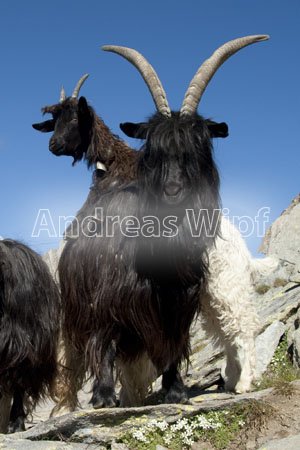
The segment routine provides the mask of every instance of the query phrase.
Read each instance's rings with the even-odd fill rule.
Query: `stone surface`
[[[169,405],[165,404],[150,406],[130,408],[116,408],[96,410],[92,409],[86,410],[82,410],[71,413],[42,422],[27,431],[10,435],[10,439],[14,440],[25,439],[31,441],[47,441],[51,440],[56,441],[65,440],[68,442],[80,442],[84,444],[96,444],[105,446],[116,440],[129,431],[142,426],[152,419],[163,420],[170,424],[174,423],[179,419],[184,417],[188,418],[200,413],[221,409],[228,408],[236,404],[254,399],[259,400],[264,398],[272,392],[272,389],[267,389],[262,391],[249,393],[241,395],[216,393],[212,395],[203,394],[203,401],[192,402],[188,405],[176,404]]]
[[[283,439],[269,441],[258,449],[261,450],[296,450],[300,449],[300,434],[297,435],[288,437]]]
[[[298,329],[294,331],[293,336],[292,346],[293,362],[294,366],[300,368],[300,328],[298,328]]]
[[[260,250],[267,255],[274,255],[284,260],[291,265],[291,272],[295,275],[299,274],[300,266],[300,193],[291,203],[290,205],[272,225],[268,230],[260,248]]]
[[[264,372],[271,361],[272,358],[280,340],[285,331],[286,327],[283,323],[279,321],[275,321],[261,334],[256,338],[256,355],[257,359],[256,374],[257,377],[260,377]]]
[[[113,442],[111,446],[111,450],[130,450],[126,445],[121,443],[117,443]]]
[[[33,441],[25,439],[17,439],[0,435],[0,449],[3,450],[101,450],[101,446],[100,448],[99,445],[90,445],[78,443],[52,442],[54,441]]]

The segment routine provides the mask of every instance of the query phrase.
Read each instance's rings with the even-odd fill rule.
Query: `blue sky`
[[[169,0],[136,1],[54,0],[50,2],[2,0],[0,4],[1,85],[0,128],[0,193],[1,205],[0,236],[20,239],[41,253],[58,244],[58,238],[51,238],[44,231],[38,238],[31,236],[39,209],[49,209],[57,230],[59,216],[74,215],[86,198],[92,175],[82,162],[72,168],[70,158],[57,158],[48,151],[49,134],[37,133],[30,125],[41,120],[40,107],[58,102],[60,87],[64,84],[67,94],[71,93],[79,77],[86,72],[91,74],[81,92],[113,131],[125,139],[118,126],[122,121],[142,121],[155,110],[151,97],[138,72],[127,62],[115,55],[99,51],[102,44],[115,44],[133,47],[142,52],[156,69],[167,93],[171,109],[179,109],[186,89],[197,68],[218,46],[231,39],[250,34],[270,34],[271,40],[244,49],[227,61],[214,77],[203,97],[199,110],[202,115],[229,123],[230,136],[225,140],[215,141],[215,153],[221,176],[223,206],[229,209],[230,216],[250,216],[254,220],[260,208],[270,207],[269,221],[273,221],[299,192],[300,152],[298,141],[300,93],[299,81],[300,55],[299,25],[300,21],[300,4],[298,0],[281,1],[277,0],[218,0],[214,1],[188,0],[177,2]],[[261,239],[255,230],[246,240],[250,249],[255,255]],[[126,140],[137,147],[137,142]]]

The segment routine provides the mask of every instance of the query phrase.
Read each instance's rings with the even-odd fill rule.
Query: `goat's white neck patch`
[[[103,163],[99,162],[97,162],[96,165],[96,169],[103,170],[103,171],[107,171],[106,167]]]

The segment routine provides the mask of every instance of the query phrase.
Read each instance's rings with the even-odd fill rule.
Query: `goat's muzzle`
[[[62,152],[64,148],[63,143],[51,138],[49,144],[49,149],[52,153],[56,155],[60,155]]]
[[[177,197],[177,196],[182,189],[182,185],[178,183],[173,182],[169,182],[164,186],[164,190],[165,194],[171,197]]]

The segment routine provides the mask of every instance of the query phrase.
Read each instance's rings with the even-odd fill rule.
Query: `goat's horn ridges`
[[[151,65],[145,58],[142,54],[131,48],[113,45],[106,45],[101,46],[102,50],[116,53],[128,60],[132,64],[135,66],[140,73],[146,83],[151,94],[157,109],[160,113],[166,117],[170,117],[172,113],[168,104],[167,97],[162,85],[154,69]]]
[[[196,112],[202,96],[209,82],[220,66],[231,56],[244,47],[257,42],[264,41],[269,39],[269,35],[251,35],[229,41],[218,48],[214,52],[200,67],[191,81],[185,94],[180,113],[182,115],[191,115]]]

